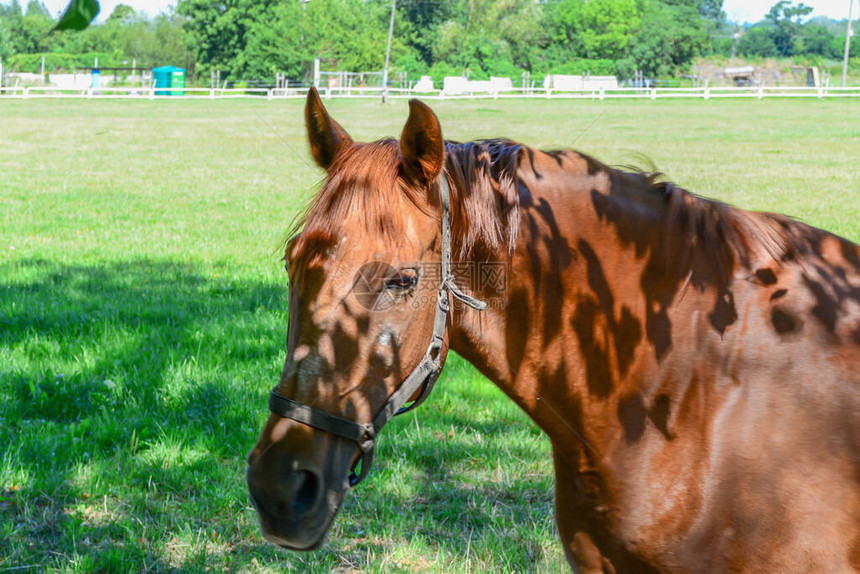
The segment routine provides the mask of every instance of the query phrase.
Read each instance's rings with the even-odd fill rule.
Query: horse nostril
[[[295,473],[293,480],[295,488],[295,496],[291,505],[292,511],[297,514],[304,514],[313,508],[317,502],[320,490],[320,480],[316,475],[306,470],[300,470]]]

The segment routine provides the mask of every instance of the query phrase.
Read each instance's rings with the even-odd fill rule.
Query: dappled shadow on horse
[[[311,152],[328,176],[285,252],[291,287],[287,361],[270,402],[272,414],[248,459],[247,483],[266,538],[287,548],[305,550],[319,546],[348,490],[367,476],[378,430],[398,411],[427,397],[450,347],[471,362],[524,410],[551,439],[556,475],[556,518],[568,561],[582,572],[795,571],[842,572],[860,570],[860,248],[846,240],[779,215],[748,212],[698,197],[648,174],[619,172],[575,151],[544,152],[505,140],[460,143],[444,142],[436,115],[414,99],[401,138],[358,145],[328,114],[312,89],[305,109]],[[504,275],[479,272],[493,266]]]

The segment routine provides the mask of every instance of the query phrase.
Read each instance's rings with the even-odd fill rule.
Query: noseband
[[[357,443],[361,453],[359,458],[350,468],[349,485],[353,488],[366,477],[371,467],[376,437],[383,426],[393,417],[409,411],[421,404],[429,395],[442,369],[441,355],[450,307],[450,294],[471,308],[481,311],[487,307],[486,303],[468,296],[457,287],[451,267],[452,242],[451,237],[450,192],[448,181],[444,174],[440,174],[438,185],[442,210],[441,284],[439,288],[431,341],[423,358],[413,371],[390,397],[370,423],[361,424],[294,401],[279,394],[275,388],[271,391],[269,403],[271,412],[347,439]],[[411,404],[403,406],[420,389],[419,395]],[[355,469],[359,461],[362,465],[358,474]]]

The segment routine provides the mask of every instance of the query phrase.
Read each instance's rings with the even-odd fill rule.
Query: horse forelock
[[[321,189],[294,223],[288,236],[296,236],[288,246],[290,259],[300,265],[321,252],[321,247],[334,245],[348,232],[361,234],[366,237],[377,237],[384,241],[395,244],[407,238],[408,223],[405,215],[407,203],[428,214],[433,213],[427,195],[400,178],[402,159],[399,143],[393,138],[365,144],[354,144],[340,152],[330,167]]]
[[[337,242],[348,231],[379,238],[389,244],[395,245],[408,238],[409,226],[405,208],[410,204],[438,224],[441,209],[434,192],[414,185],[403,178],[400,145],[396,139],[386,139],[366,144],[355,144],[341,151],[331,166],[321,189],[293,225],[288,237],[296,236],[296,240],[288,245],[291,259],[301,264]],[[444,173],[451,181],[452,223],[456,253],[461,259],[469,257],[479,244],[492,253],[512,251],[516,242],[519,217],[519,199],[517,171],[521,146],[505,139],[464,143],[446,142],[447,157]]]

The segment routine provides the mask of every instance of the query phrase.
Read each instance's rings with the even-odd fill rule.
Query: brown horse
[[[551,439],[556,475],[556,516],[567,559],[580,572],[855,572],[860,570],[860,246],[780,215],[748,212],[698,197],[648,175],[618,171],[573,151],[544,152],[505,140],[464,143],[444,142],[437,118],[427,106],[413,99],[402,137],[359,145],[330,117],[313,89],[307,99],[306,117],[311,152],[328,177],[286,252],[290,281],[288,348],[285,368],[271,400],[273,412],[248,460],[247,483],[266,538],[286,548],[305,550],[319,546],[348,489],[367,474],[376,431],[406,399],[424,399],[450,347],[473,364],[533,418]],[[467,285],[471,295],[491,303],[486,309],[460,292],[444,268],[446,256],[459,269],[485,263],[505,266],[505,287],[478,280]],[[415,304],[417,292],[437,292],[443,303]],[[445,227],[449,218],[453,231],[446,250]],[[426,346],[441,331],[441,345]]]

